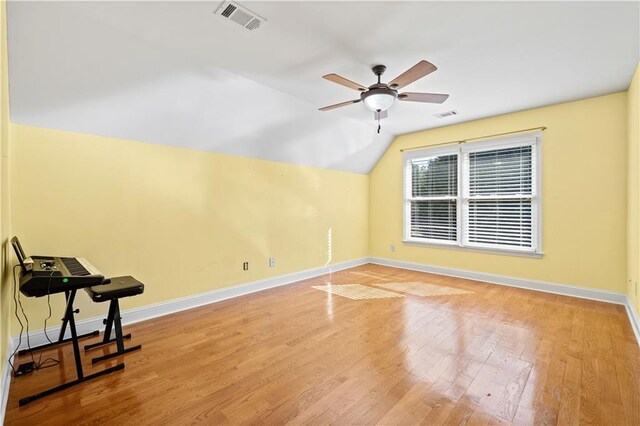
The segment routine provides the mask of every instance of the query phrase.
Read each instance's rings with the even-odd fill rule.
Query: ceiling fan
[[[387,70],[385,65],[377,65],[371,68],[373,72],[378,78],[378,82],[370,86],[366,87],[333,73],[324,75],[323,78],[360,92],[360,98],[320,108],[319,111],[326,111],[356,103],[363,102],[368,109],[374,112],[374,119],[378,121],[378,134],[380,130],[380,120],[388,117],[388,110],[396,100],[431,103],[442,103],[447,100],[449,94],[443,94],[408,92],[398,93],[398,90],[437,70],[436,66],[425,60],[422,60],[387,84],[381,82],[381,75]]]

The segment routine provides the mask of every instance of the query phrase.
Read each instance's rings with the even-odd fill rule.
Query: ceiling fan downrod
[[[381,82],[381,76],[386,70],[386,66],[384,65],[376,65],[372,67],[373,74],[374,73],[378,78],[378,82],[376,83],[380,84]]]

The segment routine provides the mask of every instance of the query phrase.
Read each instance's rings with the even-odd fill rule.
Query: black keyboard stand
[[[72,308],[76,293],[76,289],[65,292],[67,301],[64,318],[59,340],[53,344],[43,345],[36,348],[32,348],[31,351],[42,349],[60,344],[68,341],[72,341],[77,377],[78,378],[60,385],[24,398],[19,400],[19,406],[23,406],[33,401],[90,380],[117,371],[124,369],[124,363],[120,363],[113,367],[107,368],[96,373],[86,376],[84,374],[78,341],[82,337],[87,337],[88,335],[77,336],[74,315],[77,311]],[[71,339],[64,339],[64,334],[68,324],[71,334]],[[98,335],[97,330],[94,334],[90,333],[89,335]]]
[[[21,350],[18,353],[20,356],[28,353],[37,351],[67,343],[71,341],[73,337],[65,338],[66,329],[69,321],[66,315],[62,320],[62,324],[59,335],[58,340],[53,342],[30,348]],[[94,337],[99,335],[99,330],[94,330],[94,331],[77,336],[78,339],[82,339],[90,337]],[[65,291],[65,296],[68,305],[69,298],[71,291]],[[75,295],[75,289],[74,291],[74,297]]]

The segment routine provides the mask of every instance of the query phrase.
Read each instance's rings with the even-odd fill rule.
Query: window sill
[[[442,244],[412,240],[402,240],[403,244],[408,245],[419,246],[442,249],[461,251],[465,251],[489,254],[532,258],[536,258],[540,259],[543,258],[543,253],[529,252],[518,251],[499,249],[494,249],[475,247],[464,247],[454,244]]]

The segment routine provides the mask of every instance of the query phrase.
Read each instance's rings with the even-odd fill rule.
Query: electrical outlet
[[[390,248],[391,252],[396,252],[396,247],[393,243],[391,246],[390,244]]]
[[[249,266],[248,262],[244,262],[243,265],[243,270],[246,271],[248,270]]]
[[[269,257],[269,267],[271,268],[275,267],[276,262],[275,258],[271,257]]]

